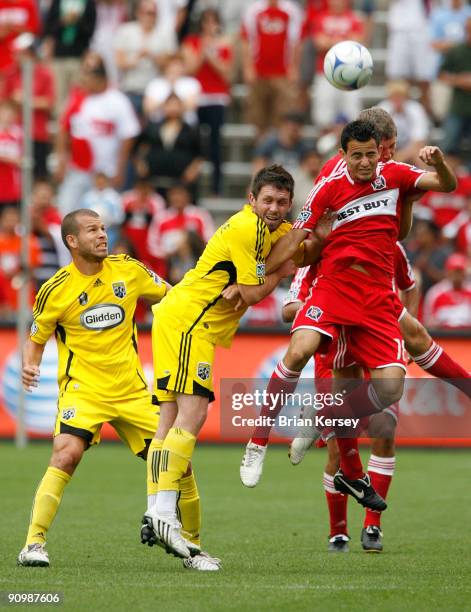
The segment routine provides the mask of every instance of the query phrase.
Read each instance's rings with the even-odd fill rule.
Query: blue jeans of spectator
[[[460,151],[462,147],[463,139],[471,137],[471,116],[461,116],[453,114],[448,114],[443,125],[444,135],[442,143],[442,147],[445,153],[456,152]]]
[[[208,157],[213,166],[213,171],[211,183],[211,189],[214,194],[220,194],[222,190],[222,174],[221,170],[222,156],[221,129],[224,123],[225,113],[225,106],[221,104],[213,104],[215,105],[201,106],[198,110],[198,114],[200,125],[207,125],[210,131],[209,138],[209,153]]]

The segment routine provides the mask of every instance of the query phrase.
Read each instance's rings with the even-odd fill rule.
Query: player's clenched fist
[[[32,365],[24,365],[22,371],[22,383],[24,388],[27,392],[31,392],[33,387],[37,387],[39,383],[40,370],[38,366]]]
[[[436,146],[425,146],[420,150],[419,154],[419,158],[425,163],[430,166],[436,166],[440,164],[444,163],[444,155],[440,148]]]

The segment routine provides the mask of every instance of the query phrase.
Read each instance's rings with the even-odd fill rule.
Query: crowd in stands
[[[422,320],[431,327],[471,328],[471,5],[462,0],[0,0],[0,321],[15,321],[19,288],[23,278],[20,262],[23,139],[22,108],[27,96],[32,107],[33,191],[28,205],[31,221],[30,253],[33,283],[31,294],[70,258],[60,239],[61,217],[79,206],[99,211],[108,229],[110,252],[129,252],[174,284],[193,266],[216,226],[204,203],[230,197],[244,200],[245,192],[233,193],[225,181],[224,162],[228,160],[223,128],[228,119],[253,126],[253,140],[242,162],[249,162],[252,173],[272,162],[283,164],[296,177],[294,216],[301,208],[323,163],[338,147],[338,137],[343,126],[373,101],[391,114],[398,128],[397,160],[422,165],[417,155],[423,144],[438,143],[446,153],[460,180],[453,194],[428,194],[415,207],[415,223],[405,245],[422,290]],[[334,43],[347,39],[359,41],[372,49],[376,67],[371,91],[342,92],[332,87],[323,76],[323,56]],[[277,324],[283,291],[276,292],[246,316],[247,324]],[[32,64],[32,93],[24,92],[22,65]],[[245,102],[239,117],[236,111],[241,98],[233,95],[237,84]],[[144,305],[137,314],[140,321],[149,320],[149,311]]]

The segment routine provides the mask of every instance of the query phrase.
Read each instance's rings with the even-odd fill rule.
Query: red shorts
[[[350,268],[339,275],[326,277],[321,275],[316,278],[310,296],[294,320],[291,332],[301,329],[309,329],[318,331],[330,341],[323,349],[328,354],[332,346],[342,342],[341,335],[342,327],[346,328],[349,352],[354,361],[370,369],[396,366],[406,370],[406,358],[402,336],[399,329],[397,311],[397,296],[393,291],[361,272]]]

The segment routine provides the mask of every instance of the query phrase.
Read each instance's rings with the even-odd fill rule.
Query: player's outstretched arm
[[[402,303],[412,317],[417,317],[418,313],[419,306],[420,300],[420,292],[419,287],[416,285],[409,290],[400,292],[400,298]]]
[[[293,275],[295,271],[295,265],[291,260],[287,260],[274,272],[265,276],[265,282],[261,285],[250,285],[238,284],[239,291],[242,298],[245,303],[250,306],[259,302],[273,291],[273,290],[283,278]]]
[[[307,230],[299,229],[292,229],[276,242],[269,255],[266,264],[266,272],[268,276],[279,269],[281,265],[295,256],[298,250],[300,243],[303,242],[307,234]]]
[[[40,370],[39,366],[41,362],[45,344],[39,344],[29,339],[25,343],[23,349],[22,362],[22,382],[24,389],[28,392],[32,392],[33,388],[38,386],[39,382]]]
[[[426,191],[450,192],[457,188],[457,180],[453,171],[446,161],[443,153],[438,146],[424,146],[419,153],[419,158],[426,164],[435,168],[435,172],[428,172],[421,176],[417,183],[417,188]]]

